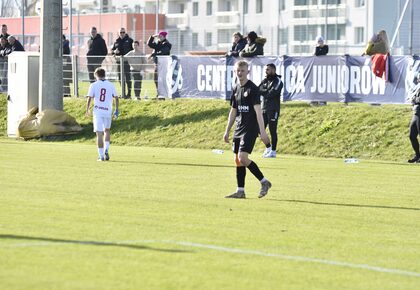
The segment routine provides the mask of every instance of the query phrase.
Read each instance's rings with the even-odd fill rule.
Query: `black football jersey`
[[[237,110],[236,121],[236,126],[234,134],[234,138],[240,138],[246,133],[252,133],[256,135],[259,133],[259,129],[255,110],[254,105],[260,104],[260,96],[258,87],[251,81],[249,79],[246,84],[242,86],[239,84],[235,87],[232,93],[231,100],[231,106]]]

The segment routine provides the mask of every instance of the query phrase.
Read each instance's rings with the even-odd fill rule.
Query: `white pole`
[[[158,20],[159,14],[159,0],[156,0],[156,4],[155,17],[156,29],[155,33],[157,34],[159,30],[159,18]]]
[[[142,15],[142,42],[143,50],[143,54],[145,54],[145,38],[146,40],[145,31],[145,27],[146,23],[145,18],[146,15],[145,10],[145,6],[143,6],[142,11],[143,12]]]
[[[26,0],[22,0],[21,16],[22,18],[22,37],[21,41],[23,46],[25,46],[25,8]]]
[[[101,24],[102,26],[102,20],[101,22],[102,18],[103,2],[103,0],[100,0],[99,15],[99,32],[102,33],[102,29]]]
[[[72,17],[73,19],[72,9],[73,5],[72,4],[72,0],[69,1],[70,8],[69,6],[70,11],[69,16],[70,16],[69,21],[69,38],[70,54],[71,52],[71,51],[73,43],[73,36],[72,38],[73,30],[73,24]]]
[[[390,45],[391,49],[393,46],[399,31],[399,29],[403,20],[403,18],[407,8],[410,1],[411,0],[406,0],[406,2],[405,4],[396,28],[392,39]]]

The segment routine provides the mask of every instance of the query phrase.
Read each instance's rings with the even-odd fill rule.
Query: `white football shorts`
[[[112,117],[96,116],[94,114],[93,119],[93,131],[96,132],[104,132],[106,128],[107,129],[110,129],[111,127]]]

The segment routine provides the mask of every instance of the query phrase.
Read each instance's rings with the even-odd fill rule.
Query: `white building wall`
[[[263,6],[263,13],[257,13],[257,0],[248,0],[248,13],[244,14],[243,0],[159,0],[159,11],[167,16],[166,20],[169,40],[173,43],[173,53],[182,54],[186,51],[195,50],[215,50],[224,51],[230,48],[231,41],[227,35],[238,30],[245,35],[252,30],[267,39],[264,49],[266,55],[312,55],[314,48],[316,35],[323,35],[330,48],[330,54],[343,54],[360,55],[363,51],[367,41],[373,33],[381,29],[386,29],[390,42],[395,31],[399,17],[406,0],[262,0]],[[420,0],[411,0],[413,5],[409,7],[396,39],[393,52],[402,54],[415,53],[420,54],[420,30],[415,28],[420,27]],[[155,11],[156,0],[121,0],[112,2],[113,5],[132,7],[138,6],[143,7],[151,14]],[[212,14],[206,16],[207,2],[212,2]],[[198,16],[193,16],[194,2],[198,3]],[[413,7],[413,20],[411,23],[410,12]],[[337,32],[341,35],[338,40],[334,38]],[[329,16],[325,17],[327,7]],[[324,33],[328,24],[328,33]],[[409,49],[411,39],[412,50]],[[232,11],[226,11],[229,6]],[[305,5],[296,5],[301,2]],[[211,33],[211,41],[208,39]],[[365,4],[357,7],[361,3]]]

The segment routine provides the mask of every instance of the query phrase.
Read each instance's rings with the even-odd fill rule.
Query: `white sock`
[[[105,151],[108,152],[110,146],[110,142],[109,141],[105,141]]]
[[[267,181],[267,180],[265,177],[259,181],[262,183],[263,183]]]
[[[244,192],[244,187],[237,187],[237,192],[240,191]]]
[[[104,148],[98,148],[99,157],[102,159],[104,158]]]

